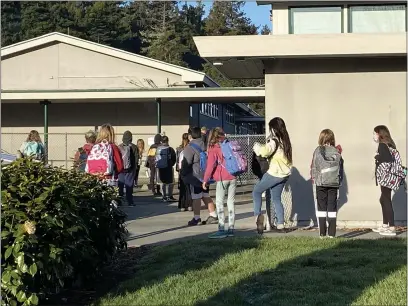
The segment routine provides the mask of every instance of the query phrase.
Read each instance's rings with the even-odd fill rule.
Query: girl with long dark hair
[[[270,136],[266,145],[255,143],[253,149],[256,155],[269,159],[269,168],[268,172],[264,174],[262,178],[254,187],[253,193],[254,205],[254,214],[256,218],[256,224],[258,233],[262,234],[264,229],[264,217],[261,212],[262,200],[262,193],[269,189],[270,189],[272,201],[275,207],[276,218],[277,224],[276,228],[278,232],[285,232],[284,223],[284,210],[281,198],[284,187],[291,173],[292,163],[292,148],[291,143],[284,120],[278,117],[274,117],[269,123]]]
[[[399,183],[398,181],[404,179],[404,170],[400,162],[400,158],[395,143],[392,138],[389,129],[383,125],[379,125],[374,128],[373,139],[379,145],[375,157],[376,185],[380,185],[381,191],[380,203],[382,208],[383,220],[383,225],[377,229],[373,229],[373,231],[385,236],[395,236],[396,234],[394,220],[394,214],[391,195],[392,193],[392,189],[399,189]],[[390,173],[391,168],[391,164],[395,162],[397,156],[399,160],[398,166],[401,173],[400,176]]]
[[[191,211],[192,209],[192,201],[191,196],[190,189],[189,185],[186,185],[179,175],[178,184],[179,193],[178,208],[182,211],[187,211],[185,210]],[[180,173],[181,167],[182,167],[183,153],[184,149],[189,143],[190,142],[188,133],[184,133],[182,136],[182,140],[181,144],[176,150],[177,157],[176,162],[176,171]]]

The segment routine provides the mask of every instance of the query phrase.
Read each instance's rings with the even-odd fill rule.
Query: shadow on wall
[[[288,182],[291,191],[292,197],[291,219],[297,219],[297,226],[309,226],[311,221],[313,221],[313,224],[317,226],[316,213],[315,199],[315,195],[314,186],[311,179],[306,180],[299,172],[299,170],[295,167],[292,168],[292,173]],[[340,210],[342,206],[348,202],[348,187],[346,171],[344,169],[344,176],[342,185],[339,190],[338,211]]]
[[[407,191],[402,185],[394,194],[392,200],[394,211],[395,221],[397,221],[397,225],[406,225],[407,221]]]

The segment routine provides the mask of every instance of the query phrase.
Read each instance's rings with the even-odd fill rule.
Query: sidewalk
[[[163,203],[160,199],[151,197],[150,192],[138,192],[135,201],[136,207],[124,207],[122,208],[128,215],[127,227],[129,231],[128,246],[136,246],[154,244],[172,243],[184,238],[191,237],[196,237],[205,238],[208,234],[217,230],[217,224],[188,227],[187,223],[193,216],[192,211],[181,212],[178,208],[177,203]],[[253,214],[253,207],[251,194],[248,188],[242,187],[237,195],[236,210],[236,223],[235,225],[237,237],[250,236],[257,236]],[[337,230],[337,236],[346,238],[373,239],[382,238],[378,234],[368,230],[351,231]],[[308,230],[298,229],[286,234],[270,233],[264,233],[264,237],[293,236],[303,236],[318,237],[317,229]],[[209,216],[207,210],[203,207],[201,215],[204,220]],[[406,232],[401,232],[396,237],[406,237]]]

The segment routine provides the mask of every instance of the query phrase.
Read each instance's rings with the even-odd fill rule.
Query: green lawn
[[[137,273],[134,278],[121,284],[113,291],[102,298],[96,305],[259,305],[406,305],[407,293],[406,250],[406,239],[359,240],[299,238],[254,239],[235,238],[214,241],[197,239],[167,246],[155,247],[139,261]]]

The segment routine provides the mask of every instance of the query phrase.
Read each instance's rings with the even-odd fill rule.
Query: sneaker
[[[217,217],[209,216],[206,221],[203,222],[203,224],[218,224],[218,219]]]
[[[258,234],[263,234],[264,228],[264,216],[261,214],[257,216],[256,223],[257,230]]]
[[[380,230],[379,234],[385,236],[396,236],[396,233],[395,228],[390,227],[388,228],[384,228],[381,230]]]
[[[168,197],[164,197],[163,196],[162,201],[167,203],[168,201]]]
[[[188,207],[188,211],[192,211],[193,210],[192,207]]]
[[[174,202],[179,200],[175,199],[172,195],[171,197],[168,197],[168,201],[170,202]]]
[[[332,239],[336,237],[333,236],[328,236],[328,238]]]
[[[234,237],[234,229],[228,229],[227,233],[227,237]]]
[[[383,229],[386,229],[390,227],[387,225],[383,225],[381,226],[380,226],[377,228],[372,229],[372,231],[376,233],[380,233]]]
[[[188,222],[188,226],[195,226],[200,224],[201,222],[201,218],[197,219],[194,218]]]
[[[208,238],[213,239],[220,239],[225,238],[227,237],[227,233],[224,231],[218,231],[214,233],[209,235]]]
[[[187,210],[184,208],[179,209],[182,211],[180,212],[185,212]]]

